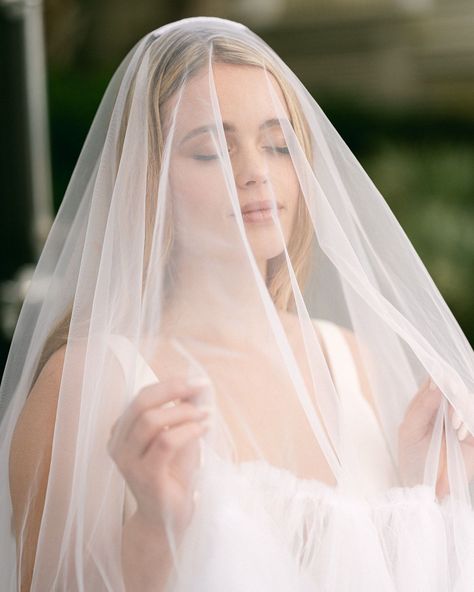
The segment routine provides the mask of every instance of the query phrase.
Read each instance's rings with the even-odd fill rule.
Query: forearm
[[[157,592],[163,592],[172,568],[172,556],[168,541],[164,530],[159,530],[152,528],[140,521],[135,513],[124,524],[122,540],[122,567],[126,592],[146,592],[150,591]]]

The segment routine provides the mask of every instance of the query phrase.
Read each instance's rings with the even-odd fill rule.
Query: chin
[[[265,249],[258,249],[252,248],[254,256],[257,261],[262,261],[264,260],[269,261],[279,256],[284,256],[284,248],[281,244],[275,245],[274,248],[271,248],[267,245]]]

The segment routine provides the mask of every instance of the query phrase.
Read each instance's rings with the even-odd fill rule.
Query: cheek
[[[169,183],[173,202],[176,206],[195,212],[202,210],[208,213],[214,210],[211,206],[215,206],[223,201],[225,186],[222,175],[218,168],[211,165],[205,164],[185,162],[176,159],[175,163],[170,169]]]
[[[176,240],[182,249],[193,252],[204,252],[235,248],[236,234],[236,226],[231,216],[232,208],[229,195],[222,171],[218,164],[183,161],[176,160],[170,168],[169,185],[172,204]]]
[[[290,211],[295,208],[297,203],[300,189],[298,179],[295,170],[291,163],[285,163],[285,166],[281,166],[274,170],[272,176],[272,180],[275,192],[278,198],[282,200]]]
[[[290,203],[292,207],[296,207],[297,202],[299,197],[300,189],[299,182],[293,170],[288,176],[287,179],[287,185],[286,189],[289,205]]]
[[[286,209],[286,213],[282,220],[282,228],[287,244],[294,227],[295,221],[297,216],[299,200],[304,200],[304,197],[300,193],[300,185],[294,169],[292,165],[285,168],[285,172],[279,178],[278,190],[276,193],[277,197],[284,203]]]

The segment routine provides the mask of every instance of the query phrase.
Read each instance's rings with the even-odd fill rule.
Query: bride
[[[2,397],[11,398],[0,435],[0,551],[7,590],[242,591],[471,590],[474,573],[474,436],[473,351],[384,200],[302,84],[266,44],[242,25],[214,18],[192,18],[168,25],[148,34],[132,49],[113,77],[95,119],[42,256],[20,318],[2,385]]]

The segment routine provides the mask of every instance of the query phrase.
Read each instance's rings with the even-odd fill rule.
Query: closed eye
[[[201,154],[194,154],[192,157],[193,159],[201,161],[206,161],[215,160],[219,157],[218,156],[217,154],[211,154],[207,155]]]
[[[219,154],[215,153],[204,154],[200,153],[196,153],[192,155],[193,159],[201,161],[208,161],[215,160],[219,159]],[[228,151],[230,154],[231,150],[230,147],[228,147]]]
[[[276,152],[280,154],[284,154],[288,155],[289,154],[289,150],[287,146],[280,147],[278,146],[265,146],[265,149],[270,151],[271,152]]]

